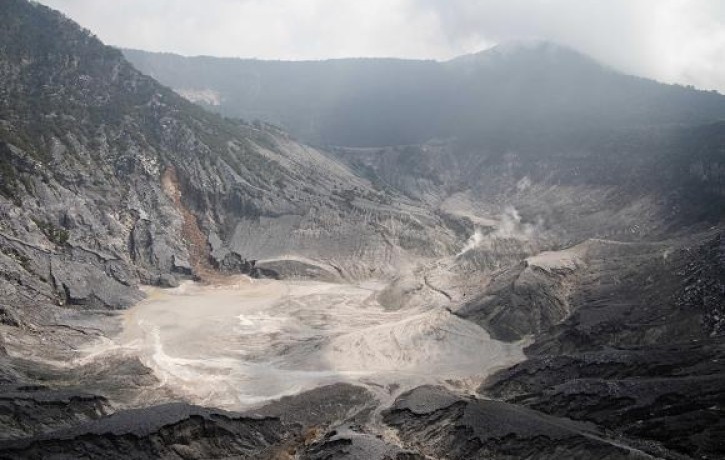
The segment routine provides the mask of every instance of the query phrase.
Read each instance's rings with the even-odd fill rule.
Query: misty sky
[[[445,59],[458,55],[482,50],[501,42],[524,38],[546,39],[575,48],[603,62],[628,73],[725,92],[725,1],[721,0],[225,0],[40,0],[45,4],[62,11],[111,45],[155,51],[166,51],[189,55],[239,56],[272,59],[315,59],[370,56]]]

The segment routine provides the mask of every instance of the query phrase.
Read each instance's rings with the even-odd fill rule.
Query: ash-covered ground
[[[362,384],[387,402],[402,392],[425,383],[446,385],[473,391],[492,372],[523,360],[522,342],[506,343],[492,339],[484,329],[443,309],[411,305],[395,310],[383,307],[376,299],[384,284],[377,282],[355,284],[297,281],[258,280],[235,276],[222,285],[204,285],[189,281],[174,289],[146,288],[148,298],[123,313],[123,332],[110,339],[104,339],[85,350],[89,359],[102,360],[109,354],[123,353],[139,357],[169,391],[192,403],[236,410],[247,409],[278,398],[338,382]]]

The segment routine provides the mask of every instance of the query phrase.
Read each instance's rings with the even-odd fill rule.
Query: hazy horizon
[[[504,42],[532,39],[548,41],[572,48],[622,72],[670,83],[692,85],[700,89],[725,91],[725,4],[706,0],[686,2],[681,0],[601,1],[575,2],[567,0],[541,1],[499,1],[377,0],[365,2],[336,2],[332,0],[299,0],[293,3],[280,0],[211,0],[205,3],[180,0],[110,2],[106,0],[39,0],[44,4],[59,10],[97,35],[108,44],[118,47],[183,55],[296,61],[344,58],[385,58],[445,60],[461,55],[479,52]]]

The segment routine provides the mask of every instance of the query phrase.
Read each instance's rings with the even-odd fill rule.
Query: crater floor
[[[154,371],[164,386],[191,402],[236,410],[249,408],[277,398],[336,382],[358,383],[368,387],[385,400],[423,383],[442,384],[460,389],[475,388],[490,372],[523,360],[522,343],[510,344],[493,340],[485,330],[442,309],[418,306],[395,310],[385,309],[376,299],[378,291],[384,287],[382,283],[340,284],[311,281],[253,280],[241,277],[228,284],[212,286],[188,282],[175,289],[147,288],[148,298],[125,312],[123,332],[108,342],[95,346],[87,352],[100,358],[107,352],[122,350],[136,355]]]

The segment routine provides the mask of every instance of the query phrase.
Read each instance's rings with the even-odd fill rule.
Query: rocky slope
[[[420,387],[400,397],[384,415],[385,422],[396,428],[404,441],[419,448],[422,452],[435,458],[500,458],[504,459],[527,458],[650,458],[646,454],[623,443],[605,439],[604,434],[592,425],[548,416],[504,402],[485,400],[466,399],[436,387]]]
[[[377,182],[388,184],[451,214],[466,217],[471,238],[458,254],[421,269],[418,276],[446,293],[435,300],[458,315],[481,325],[502,341],[529,338],[528,360],[487,380],[478,393],[550,415],[594,423],[602,430],[602,438],[619,440],[642,455],[669,458],[718,458],[725,454],[720,421],[723,417],[722,319],[725,302],[725,251],[722,221],[725,205],[722,184],[722,124],[613,133],[609,143],[560,145],[541,141],[535,146],[520,143],[510,151],[448,143],[380,149],[339,149],[337,153]],[[555,452],[540,442],[528,441],[513,428],[501,438],[517,440],[513,446],[461,426],[460,412],[444,415],[434,410],[420,414],[396,411],[396,421],[407,446],[413,445],[429,454],[451,458],[586,456],[578,451]],[[400,284],[397,295],[411,297],[406,283]],[[620,459],[624,452],[596,454]],[[535,445],[538,451],[514,450]],[[567,443],[555,442],[564,450]]]
[[[598,260],[591,260],[578,278],[568,297],[571,313],[555,325],[543,331],[527,350],[529,360],[493,377],[479,389],[485,394],[520,404],[551,414],[590,421],[626,436],[653,440],[680,454],[700,458],[716,458],[725,454],[725,446],[722,442],[723,396],[725,392],[722,360],[723,338],[721,327],[725,273],[722,231],[702,236],[691,246],[664,249],[661,245],[642,246],[619,243],[617,250],[611,250],[611,241],[598,248]]]
[[[263,126],[253,127],[217,117],[196,108],[130,66],[121,54],[42,6],[13,1],[3,5],[2,103],[2,259],[6,299],[14,299],[4,310],[11,323],[13,315],[28,314],[31,309],[11,308],[32,301],[91,308],[128,306],[139,298],[135,289],[137,282],[174,284],[173,276],[201,276],[211,268],[251,272],[253,259],[314,258],[338,276],[361,276],[388,271],[407,251],[432,256],[453,250],[455,234],[438,225],[441,219],[411,201],[379,189],[324,153],[296,143],[278,130]]]
[[[70,429],[20,440],[0,442],[0,449],[6,458],[70,458],[74,457],[99,458],[215,458],[233,455],[237,458],[273,458],[279,453],[284,453],[284,443],[293,438],[294,431],[281,423],[278,419],[236,415],[180,404],[172,404],[152,408],[121,412],[112,416],[78,425]]]
[[[717,153],[723,128],[721,124],[621,135],[616,143],[574,152],[577,147],[560,147],[557,154],[546,154],[547,144],[500,154],[445,143],[415,147],[338,151],[370,176],[451,213],[468,218],[472,237],[460,253],[423,268],[420,276],[447,293],[437,301],[457,315],[482,325],[501,341],[529,338],[528,360],[489,379],[479,390],[482,397],[498,399],[558,417],[595,423],[611,439],[620,439],[644,454],[668,458],[720,458],[725,452],[722,438],[723,399],[721,349],[723,342],[722,321],[725,302],[723,229],[722,154]],[[541,445],[518,438],[516,445],[536,445],[545,450],[538,453],[514,451],[503,442],[487,443],[481,435],[458,439],[454,432],[429,443],[431,418],[417,417],[404,428],[409,445],[424,446],[436,455],[438,444],[470,447],[449,457],[501,456],[543,458],[584,455],[549,451]],[[429,174],[407,168],[406,156],[421,159]]]

